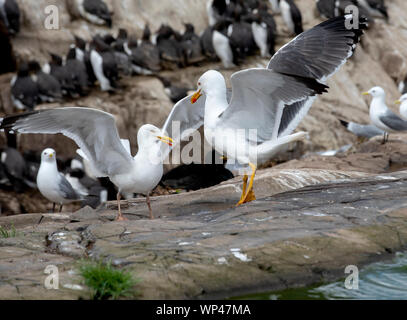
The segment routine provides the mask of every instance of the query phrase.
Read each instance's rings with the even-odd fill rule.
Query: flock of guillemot
[[[174,69],[220,59],[225,68],[232,68],[244,61],[247,56],[260,52],[262,57],[271,57],[274,53],[275,39],[277,35],[277,27],[273,16],[280,12],[290,34],[297,35],[303,31],[301,13],[293,0],[270,1],[272,10],[269,10],[268,1],[256,0],[245,1],[239,0],[213,0],[208,2],[207,8],[209,23],[209,27],[197,36],[193,24],[187,23],[183,32],[178,32],[168,25],[162,25],[154,35],[146,24],[141,40],[132,35],[130,37],[125,29],[120,29],[117,35],[96,35],[89,43],[77,36],[64,58],[50,52],[51,61],[41,67],[37,61],[21,61],[18,65],[18,71],[11,83],[12,100],[15,107],[21,110],[32,110],[37,104],[62,100],[65,97],[74,98],[87,95],[97,81],[102,91],[113,91],[120,86],[120,75],[157,75],[161,70]],[[327,18],[342,15],[349,4],[357,5],[363,14],[369,18],[379,16],[387,18],[387,12],[383,1],[373,0],[334,1],[319,0],[316,5],[322,15]],[[92,23],[104,24],[108,27],[112,27],[112,18],[103,0],[86,0],[77,5],[83,18]],[[15,0],[6,0],[0,12],[6,12],[3,19],[11,34],[16,34],[19,30],[19,11]],[[160,78],[174,103],[187,94],[189,88],[178,88],[170,84],[168,79]]]

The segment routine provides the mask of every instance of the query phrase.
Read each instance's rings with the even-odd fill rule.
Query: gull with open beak
[[[352,55],[366,26],[366,20],[361,18],[354,29],[346,27],[353,17],[350,15],[331,19],[320,24],[301,34],[280,49],[271,59],[267,67],[242,70],[233,74],[230,79],[232,90],[227,89],[225,79],[222,74],[214,70],[207,71],[197,80],[198,92],[178,102],[174,107],[163,129],[177,141],[170,124],[179,121],[181,139],[189,131],[204,126],[205,139],[218,153],[227,157],[229,165],[236,164],[244,175],[242,193],[238,205],[255,200],[253,185],[258,164],[266,162],[289,143],[302,139],[308,135],[304,132],[292,133],[308,112],[317,96],[327,91],[326,80],[336,72]],[[249,182],[247,174],[252,174]]]
[[[55,134],[60,133],[75,141],[81,150],[85,158],[92,166],[98,177],[108,177],[118,188],[117,198],[118,208],[118,214],[116,221],[127,220],[121,212],[120,201],[122,193],[134,193],[145,194],[150,216],[153,220],[153,215],[150,203],[149,194],[159,182],[163,173],[163,161],[161,149],[161,144],[165,143],[171,146],[173,141],[170,137],[163,136],[160,129],[150,124],[143,125],[139,130],[137,135],[138,147],[138,152],[134,158],[121,142],[117,129],[114,116],[106,112],[95,109],[74,107],[66,107],[54,109],[41,110],[5,117],[2,121],[0,128],[22,133],[32,133]]]

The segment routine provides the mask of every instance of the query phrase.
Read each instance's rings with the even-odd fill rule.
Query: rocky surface
[[[224,298],[263,291],[276,290],[344,277],[345,266],[351,264],[361,266],[372,261],[385,259],[394,251],[407,248],[407,171],[392,173],[407,168],[407,138],[405,134],[391,135],[389,144],[381,145],[380,137],[359,145],[356,138],[341,126],[338,119],[368,123],[368,101],[359,93],[379,84],[387,90],[387,104],[397,112],[393,102],[398,96],[396,81],[405,77],[407,50],[407,26],[400,12],[407,11],[407,2],[402,0],[388,1],[390,23],[378,20],[366,34],[354,57],[329,81],[330,93],[320,96],[298,129],[310,132],[310,140],[292,147],[277,162],[298,158],[258,172],[255,184],[257,201],[238,208],[233,207],[241,193],[241,178],[232,179],[216,187],[189,193],[151,198],[156,219],[150,222],[144,199],[123,201],[122,205],[129,222],[112,222],[116,212],[116,203],[109,203],[105,209],[94,211],[86,208],[74,213],[44,214],[51,208],[36,193],[22,196],[0,193],[0,204],[14,212],[42,212],[0,218],[0,225],[7,228],[14,225],[18,236],[0,240],[0,299],[73,299],[90,297],[77,274],[78,260],[87,257],[110,259],[119,267],[130,270],[140,281],[135,288],[142,298]],[[39,108],[72,105],[95,107],[113,113],[116,117],[121,138],[131,138],[133,154],[137,148],[135,141],[137,129],[146,122],[161,126],[172,107],[161,83],[153,77],[123,78],[124,88],[115,94],[103,93],[95,89],[89,97]],[[71,0],[51,1],[60,8],[61,30],[49,31],[43,28],[43,8],[52,2],[45,0],[17,0],[23,10],[23,31],[12,41],[18,57],[34,56],[45,63],[48,51],[65,53],[75,34],[89,39],[92,34],[110,30],[89,25],[74,16]],[[162,22],[167,22],[180,30],[183,23],[193,20],[198,32],[207,25],[203,1],[162,0],[157,7],[153,1],[107,1],[114,14],[114,33],[121,25],[138,34],[147,21],[154,31]],[[74,156],[76,145],[63,136],[23,135],[19,139],[20,149],[52,147],[65,158]],[[220,69],[226,77],[237,70],[223,70],[217,62],[161,73],[174,81],[193,88],[199,76],[209,68]],[[0,107],[3,115],[13,112],[9,97],[9,84],[12,74],[0,75]],[[60,290],[46,290],[44,269],[49,265],[59,266]],[[309,28],[321,21],[313,12],[314,0],[297,1],[304,15],[305,27]],[[332,157],[317,155],[316,151],[335,149],[350,143],[355,144],[348,152]],[[266,65],[267,60],[254,57],[238,68]],[[279,28],[279,46],[288,41],[281,18],[277,17]],[[35,199],[35,206],[29,201]]]
[[[383,259],[391,253],[404,248],[407,243],[407,171],[392,174],[370,175],[365,173],[302,169],[261,169],[256,180],[257,201],[238,208],[234,206],[239,197],[240,185],[237,179],[225,182],[218,186],[190,193],[152,198],[152,206],[157,219],[150,221],[144,199],[130,200],[122,204],[128,222],[113,222],[116,212],[116,203],[109,203],[106,209],[96,211],[86,208],[72,214],[29,214],[0,218],[0,225],[7,228],[14,224],[18,236],[0,240],[0,298],[33,299],[67,299],[88,298],[89,294],[77,274],[78,260],[87,257],[110,260],[117,266],[130,271],[140,281],[135,288],[140,299],[154,298],[170,299],[181,298],[224,298],[257,292],[281,289],[335,279],[344,276],[345,265],[355,264],[360,267],[369,262]],[[44,270],[49,264],[58,267],[60,277],[59,290],[44,289]]]

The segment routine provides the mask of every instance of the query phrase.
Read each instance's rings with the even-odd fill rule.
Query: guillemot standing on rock
[[[63,95],[66,96],[77,97],[78,95],[75,88],[71,74],[63,64],[63,60],[62,57],[53,53],[50,53],[51,58],[51,62],[43,67],[43,71],[50,74],[56,78],[59,82],[61,86]]]
[[[264,3],[260,3],[258,8],[253,11],[249,16],[247,21],[251,22],[251,26],[254,40],[257,46],[259,47],[262,57],[271,57],[275,52],[275,39],[277,31],[276,24],[274,19],[272,15],[267,12],[267,7]]]
[[[115,56],[110,47],[98,36],[96,36],[93,41],[94,48],[91,51],[91,61],[94,73],[99,82],[102,91],[109,91],[114,90],[117,86],[117,82],[119,78],[117,64]]]
[[[143,33],[142,39],[139,41],[133,37],[130,40],[126,48],[126,50],[131,57],[133,65],[134,72],[137,74],[149,75],[150,74],[161,71],[161,66],[160,51],[158,47],[150,40],[151,36],[151,32],[148,24],[146,24]]]
[[[283,19],[290,33],[293,34],[297,35],[303,32],[302,21],[302,17],[301,13],[299,9],[296,5],[293,0],[281,0],[280,3],[280,7]]]
[[[11,95],[12,101],[15,107],[20,110],[32,110],[38,104],[39,100],[39,91],[37,85],[31,77],[29,73],[29,65],[25,62],[21,62],[18,67],[18,71],[11,81]]]
[[[236,66],[235,61],[235,57],[231,45],[229,38],[227,36],[227,28],[230,24],[225,20],[220,21],[214,26],[212,36],[212,41],[215,52],[217,56],[222,62],[223,66],[227,69],[232,68]]]
[[[235,59],[235,64],[245,60],[247,56],[251,54],[254,50],[256,45],[254,39],[251,25],[241,19],[244,9],[242,6],[236,4],[234,14],[234,23],[229,26],[228,29],[227,34],[229,38],[231,47],[233,51]]]
[[[183,48],[185,57],[186,65],[190,65],[202,62],[206,59],[205,58],[202,52],[201,42],[199,37],[195,34],[195,30],[193,25],[189,23],[185,23],[185,31],[181,38],[181,44]]]
[[[92,65],[90,59],[90,51],[88,47],[88,45],[85,40],[77,36],[75,36],[75,42],[76,58],[81,61],[84,62],[86,67],[88,76],[89,83],[92,87],[96,81],[96,77],[93,71]]]
[[[62,96],[62,91],[61,86],[58,80],[53,76],[42,71],[40,64],[34,60],[29,61],[29,68],[35,82],[37,83],[39,92],[39,96],[42,102],[53,102],[62,100],[63,94]]]
[[[70,72],[75,88],[75,90],[79,95],[84,96],[88,94],[90,90],[89,87],[89,81],[86,67],[85,63],[76,58],[76,49],[74,45],[70,49],[66,58],[66,62],[65,66],[68,72]]]
[[[183,53],[183,49],[179,40],[180,40],[181,36],[179,35],[168,25],[162,24],[157,33],[157,45],[160,51],[161,63],[164,68],[170,69],[174,69],[185,66],[185,61]]]

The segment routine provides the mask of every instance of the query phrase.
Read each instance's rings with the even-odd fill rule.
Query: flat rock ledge
[[[194,299],[211,298],[220,299],[297,287],[343,278],[345,267],[352,264],[361,267],[375,261],[389,259],[396,251],[405,249],[407,244],[407,171],[374,176],[355,172],[350,173],[312,170],[269,170],[259,171],[256,187],[258,200],[235,209],[234,205],[239,197],[240,182],[236,179],[205,190],[177,195],[152,198],[152,205],[157,219],[148,221],[146,206],[142,198],[122,203],[128,222],[114,222],[116,206],[110,202],[105,209],[97,211],[86,208],[72,214],[29,214],[0,218],[0,225],[7,228],[14,225],[17,230],[17,237],[0,239],[0,299],[67,299],[90,298],[77,273],[78,261],[82,258],[109,259],[116,265],[130,271],[139,281],[135,288],[139,299]],[[45,268],[50,265],[58,266],[60,282],[58,290],[44,288]]]

